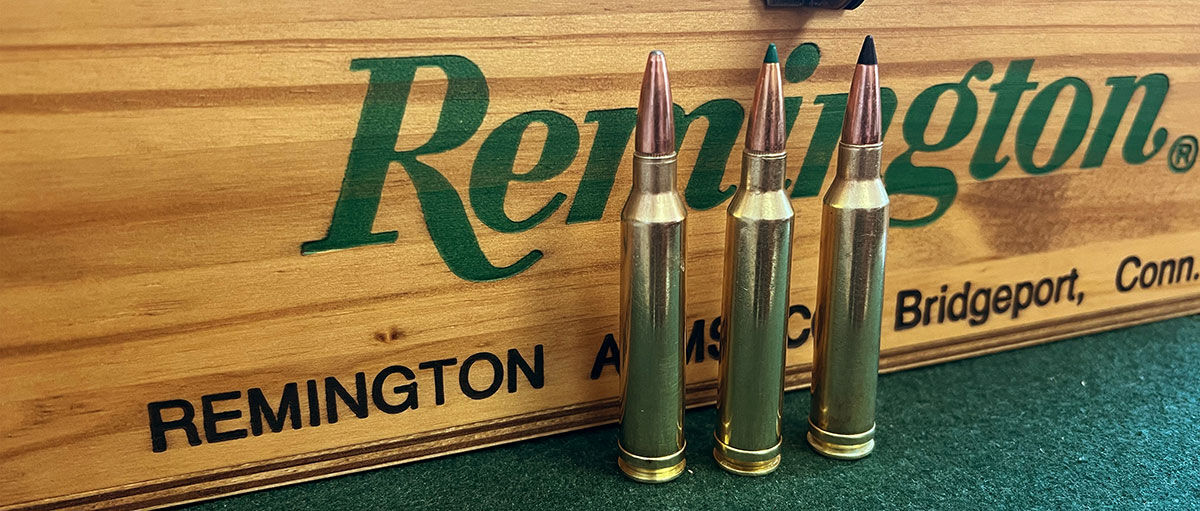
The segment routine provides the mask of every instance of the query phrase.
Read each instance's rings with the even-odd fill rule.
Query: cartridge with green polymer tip
[[[789,297],[793,211],[784,189],[786,170],[785,134],[782,87],[777,53],[773,44],[769,48],[760,73],[750,114],[740,184],[727,211],[722,308],[721,341],[714,457],[728,471],[743,475],[764,475],[777,468],[781,459],[781,418]]]

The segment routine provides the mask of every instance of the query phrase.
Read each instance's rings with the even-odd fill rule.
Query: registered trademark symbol
[[[1196,162],[1197,154],[1199,148],[1196,136],[1186,135],[1177,139],[1172,145],[1168,154],[1168,164],[1172,171],[1179,173],[1184,173],[1191,169]]]

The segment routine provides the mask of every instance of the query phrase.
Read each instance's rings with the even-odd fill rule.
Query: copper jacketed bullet
[[[720,358],[714,457],[728,471],[744,475],[764,475],[776,469],[780,463],[781,419],[789,297],[793,211],[784,188],[786,166],[784,110],[780,67],[775,46],[771,44],[761,68],[751,109],[743,156],[740,183],[727,210],[726,222]]]
[[[808,441],[817,452],[833,458],[856,459],[867,456],[874,449],[876,388],[879,358],[886,244],[890,202],[881,178],[881,107],[876,54],[873,39],[869,35],[864,42],[851,84],[839,147],[837,173],[823,199],[817,305]]]
[[[643,79],[636,126],[632,189],[621,215],[621,301],[620,305],[621,405],[618,465],[628,477],[643,482],[666,482],[680,475],[685,467],[683,425],[684,399],[684,269],[686,208],[676,186],[676,156],[672,102],[664,55],[656,50],[649,55]]]

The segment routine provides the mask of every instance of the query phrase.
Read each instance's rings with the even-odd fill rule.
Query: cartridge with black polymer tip
[[[880,89],[874,41],[869,35],[864,42],[851,84],[838,156],[837,172],[823,199],[817,303],[808,441],[817,452],[833,458],[854,459],[865,457],[874,449],[876,388],[880,348],[885,258],[890,202],[880,174],[882,142]]]

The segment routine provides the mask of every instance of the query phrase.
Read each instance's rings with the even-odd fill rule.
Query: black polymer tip
[[[874,42],[872,36],[868,35],[865,39],[857,62],[858,64],[869,65],[877,65],[877,59]]]

